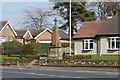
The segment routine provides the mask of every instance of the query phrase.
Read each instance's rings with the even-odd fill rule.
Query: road
[[[16,69],[2,68],[2,78],[118,78],[118,73],[112,72],[102,72],[88,71],[63,71],[49,70],[40,70],[26,69]]]

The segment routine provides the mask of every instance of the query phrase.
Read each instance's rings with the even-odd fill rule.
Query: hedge
[[[63,48],[68,47],[70,47],[70,43],[61,43],[61,45]],[[74,51],[74,43],[71,43],[71,47]]]
[[[42,54],[44,52],[46,54],[48,54],[50,45],[49,43],[32,43],[32,45],[37,52],[38,54]],[[47,51],[48,51],[48,52],[47,53]]]
[[[15,54],[20,54],[22,50],[22,46],[24,46],[22,44],[16,41],[9,41],[11,42],[6,42],[2,43],[2,47],[4,48],[4,53],[2,54],[8,54],[6,55]]]
[[[63,59],[92,59],[92,55],[69,55],[69,53],[65,53],[64,51],[63,55]],[[73,52],[72,54],[74,54]]]

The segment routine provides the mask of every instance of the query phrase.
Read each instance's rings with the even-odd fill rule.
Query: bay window
[[[93,48],[93,40],[91,39],[86,39],[82,40],[82,46],[83,50],[92,50]]]
[[[108,40],[108,49],[114,50],[115,49],[120,49],[120,37],[109,37]]]

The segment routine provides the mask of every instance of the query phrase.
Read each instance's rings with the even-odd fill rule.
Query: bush
[[[45,54],[41,54],[41,57],[47,57],[47,54],[43,53]]]
[[[12,54],[20,54],[22,50],[22,44],[16,41],[9,41],[11,42],[6,42],[2,43],[2,47],[4,48],[4,53],[3,54],[11,55]]]
[[[68,47],[70,47],[70,43],[61,43],[61,45],[63,48]],[[71,47],[74,51],[74,43],[71,43]]]
[[[66,57],[66,53],[64,51],[62,57],[63,55],[63,59],[67,58]]]
[[[33,44],[26,44],[28,45],[24,45],[23,48],[21,56],[22,54],[25,58],[34,59],[36,54],[37,54],[37,52],[34,48]]]
[[[63,53],[63,59],[92,59],[92,55],[69,55],[69,53]],[[75,53],[70,53],[73,54]]]
[[[37,52],[37,55],[38,53],[40,57],[40,54],[48,54],[50,45],[49,43],[32,43],[32,45]]]

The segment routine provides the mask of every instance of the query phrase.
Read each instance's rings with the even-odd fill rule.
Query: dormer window
[[[111,50],[116,50],[120,49],[120,37],[109,37],[108,40],[108,49]]]
[[[82,49],[85,50],[93,50],[93,40],[91,39],[85,39],[83,40],[82,41],[82,47],[83,45]]]

